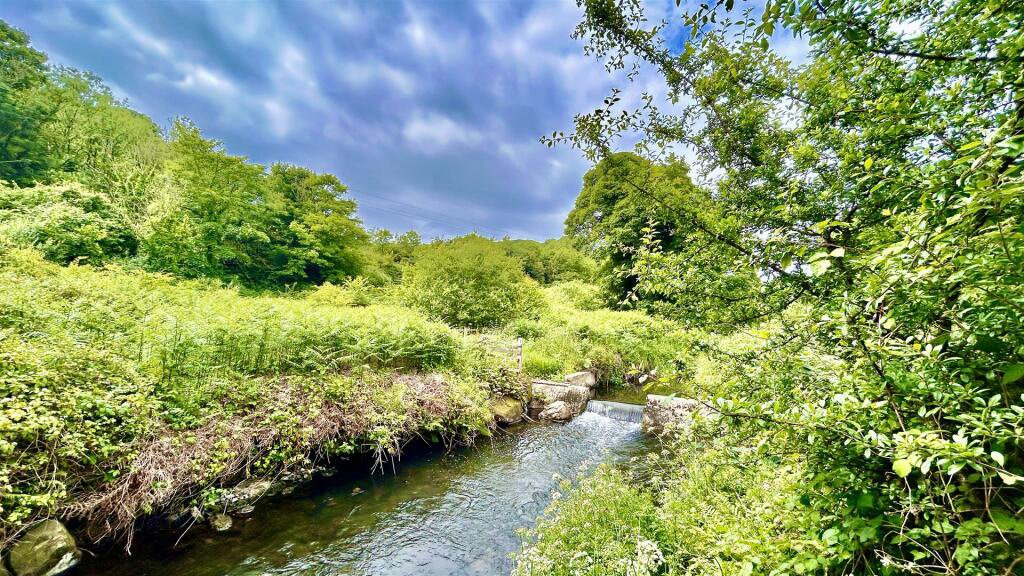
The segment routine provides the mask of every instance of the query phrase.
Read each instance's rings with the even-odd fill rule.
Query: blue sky
[[[545,147],[538,142],[540,135],[570,128],[572,115],[598,106],[613,84],[600,62],[583,55],[580,44],[568,37],[580,16],[572,0],[455,2],[448,0],[355,2],[70,2],[0,1],[0,17],[29,33],[35,46],[48,54],[53,62],[91,71],[101,76],[118,96],[165,127],[176,115],[190,116],[208,136],[224,141],[229,151],[265,164],[280,160],[335,174],[350,187],[365,225],[401,231],[414,228],[427,237],[463,234],[474,230],[487,235],[542,239],[561,236],[563,219],[571,208],[589,164],[574,149]]]
[[[165,127],[174,116],[185,115],[197,122],[207,136],[223,140],[230,152],[264,163],[284,161],[338,174],[360,204],[359,214],[368,226],[418,230],[426,236],[462,234],[475,229],[484,234],[542,239],[559,236],[588,164],[573,150],[542,147],[537,138],[553,130],[569,128],[573,114],[597,106],[611,85],[600,63],[582,55],[579,45],[568,37],[579,16],[574,2],[500,3],[412,2],[309,3],[287,2],[0,2],[0,17],[29,33],[35,46],[49,54],[53,62],[96,72],[118,95]]]

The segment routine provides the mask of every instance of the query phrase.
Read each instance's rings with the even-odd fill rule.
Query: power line
[[[440,220],[419,214],[408,212],[394,208],[381,206],[364,201],[360,202],[360,206],[366,207],[375,210],[398,215],[414,220],[426,221],[446,227],[466,232],[488,232],[479,228],[454,223]]]
[[[414,213],[408,213],[399,208],[387,207],[364,201],[358,202],[372,208],[401,215],[409,218],[425,220],[446,226],[473,232],[480,231],[492,233],[496,236],[525,237],[532,239],[529,235],[515,232],[505,229],[480,223],[456,216],[445,214],[413,204],[362,191],[354,191],[349,187],[348,192],[362,196],[368,196],[414,210]],[[431,215],[427,217],[424,212]]]

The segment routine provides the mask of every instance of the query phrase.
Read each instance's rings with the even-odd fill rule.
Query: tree
[[[0,20],[0,181],[10,181],[25,185],[44,179],[51,166],[51,160],[44,142],[39,135],[41,128],[53,112],[53,106],[47,99],[48,86],[46,56],[30,47],[28,35]]]
[[[154,200],[168,146],[165,142],[158,127],[147,117],[132,110],[114,98],[108,88],[94,75],[59,66],[52,73],[50,97],[54,104],[54,113],[40,131],[39,137],[46,142],[55,170],[53,177],[78,180],[93,190],[107,194],[122,218],[140,233],[139,224],[145,220],[147,207]]]
[[[549,143],[570,142],[596,159],[607,155],[624,131],[641,134],[638,151],[656,161],[680,146],[689,147],[712,187],[713,211],[694,203],[671,203],[673,235],[679,227],[700,237],[709,252],[725,251],[729,265],[716,272],[714,259],[664,260],[676,251],[661,241],[642,249],[631,270],[640,286],[670,286],[690,265],[723,277],[738,263],[761,281],[759,311],[772,311],[785,328],[778,340],[779,349],[803,342],[781,366],[798,370],[801,350],[829,354],[841,363],[835,374],[819,376],[816,386],[786,386],[787,370],[775,371],[776,385],[754,380],[740,397],[706,399],[738,427],[761,426],[788,451],[802,452],[807,463],[806,513],[819,524],[819,542],[794,553],[793,564],[846,573],[882,573],[1003,574],[1024,563],[1022,430],[1024,366],[1024,193],[1024,37],[1024,12],[1011,3],[958,0],[947,2],[769,0],[761,10],[721,0],[683,11],[679,22],[693,34],[682,47],[647,21],[640,1],[586,0],[576,36],[612,70],[627,69],[630,80],[642,75],[644,61],[661,74],[673,106],[666,114],[648,95],[639,109],[619,111],[618,90],[596,111],[578,116],[573,134],[554,134]],[[805,37],[812,46],[809,63],[797,69],[773,51],[768,40],[780,26]],[[795,300],[808,315],[796,326],[782,313]],[[656,188],[643,184],[645,195],[658,196]],[[755,358],[735,370],[759,365]],[[734,224],[721,226],[725,213]]]
[[[516,240],[506,238],[498,242],[506,254],[519,260],[526,274],[541,284],[551,284],[557,282],[581,279],[591,280],[597,266],[592,259],[578,251],[566,239],[554,239],[541,242],[520,239]]]
[[[654,310],[671,313],[693,325],[718,326],[758,314],[760,279],[746,265],[745,254],[728,245],[717,245],[707,233],[737,234],[736,221],[723,215],[709,193],[691,182],[687,165],[674,158],[664,164],[652,162],[632,153],[623,152],[605,156],[584,177],[584,185],[566,221],[566,234],[578,245],[601,259],[603,276],[615,299],[626,302],[636,301]],[[679,218],[681,213],[700,214],[700,221]]]
[[[152,232],[143,244],[143,257],[149,269],[169,272],[186,277],[206,276],[229,279],[234,278],[253,285],[264,283],[270,258],[269,216],[262,182],[263,170],[261,166],[248,163],[245,158],[227,155],[220,142],[204,138],[196,126],[186,120],[176,120],[170,132],[170,149],[166,168],[180,194],[177,208],[169,211],[152,225]]]
[[[344,197],[347,188],[332,174],[318,174],[305,168],[283,164],[273,164],[267,179],[268,205],[273,214],[274,230],[271,240],[274,246],[271,262],[278,282],[339,282],[357,273],[362,268],[362,250],[367,240],[367,235],[354,215],[356,203]]]
[[[405,300],[435,318],[452,325],[479,328],[501,326],[514,319],[535,316],[543,302],[543,296],[535,282],[526,277],[518,261],[504,254],[494,242],[473,234],[448,242],[440,242],[422,247],[414,264],[406,270],[403,279],[403,292]]]

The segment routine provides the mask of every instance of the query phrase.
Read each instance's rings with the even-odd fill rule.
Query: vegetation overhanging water
[[[77,572],[83,576],[256,575],[342,574],[361,575],[484,575],[507,573],[512,567],[508,555],[521,545],[516,529],[530,527],[548,504],[561,479],[572,479],[599,462],[622,462],[645,450],[638,425],[586,412],[567,424],[525,424],[489,439],[480,440],[477,446],[443,454],[430,454],[401,463],[396,472],[336,481],[305,494],[264,504],[228,534],[215,536],[199,528],[175,546],[172,538],[138,550],[128,559],[115,554],[88,562]]]

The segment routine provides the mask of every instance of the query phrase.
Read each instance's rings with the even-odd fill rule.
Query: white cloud
[[[343,80],[352,87],[362,89],[372,86],[377,83],[383,83],[404,96],[410,96],[418,90],[415,78],[409,73],[383,62],[376,60],[365,60],[363,61],[348,61],[339,65],[338,70]]]
[[[172,52],[169,43],[149,33],[141,26],[134,22],[115,4],[108,4],[106,13],[111,23],[117,27],[116,33],[118,37],[129,40],[142,50],[166,58],[170,57]]]
[[[237,93],[237,88],[232,81],[225,76],[200,64],[187,62],[180,63],[180,69],[183,73],[181,78],[173,82],[174,85],[183,90],[200,94],[209,98],[218,98],[231,96]]]
[[[432,112],[426,114],[418,113],[406,122],[402,132],[404,138],[408,144],[428,152],[436,152],[455,145],[469,145],[481,141],[481,134],[477,131],[461,124],[444,115]]]
[[[291,131],[292,121],[292,113],[288,106],[278,99],[270,98],[264,100],[263,105],[263,109],[265,113],[272,132],[279,137],[284,137]]]
[[[402,32],[411,49],[421,58],[431,58],[445,63],[467,55],[468,40],[464,31],[450,28],[446,21],[431,21],[427,15],[418,8],[416,3],[406,1],[405,8],[406,21],[402,28]],[[443,30],[443,35],[437,32]]]

